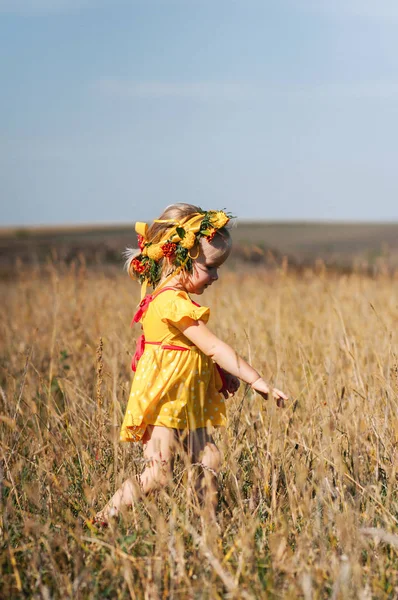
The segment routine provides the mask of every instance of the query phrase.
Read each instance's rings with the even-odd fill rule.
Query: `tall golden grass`
[[[155,497],[144,499],[107,530],[96,530],[84,523],[107,500],[125,477],[137,475],[142,467],[140,446],[118,444],[118,432],[131,384],[130,360],[138,331],[128,327],[140,292],[123,274],[86,272],[83,266],[67,270],[51,265],[38,272],[20,272],[14,281],[1,284],[1,511],[2,574],[0,590],[1,598],[184,598],[305,598],[362,599],[398,597],[398,453],[398,344],[398,281],[384,276],[372,279],[357,275],[333,276],[321,271],[296,276],[287,272],[226,272],[202,300],[212,308],[211,328],[291,397],[283,410],[243,389],[228,402],[229,424],[226,431],[215,434],[224,454],[219,493],[218,526],[208,520],[196,503],[183,461],[176,461],[174,486]]]

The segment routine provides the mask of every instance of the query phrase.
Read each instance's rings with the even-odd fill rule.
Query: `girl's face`
[[[184,281],[184,287],[187,292],[200,295],[208,287],[218,279],[218,270],[228,257],[231,249],[230,240],[223,240],[218,244],[215,237],[214,243],[206,240],[202,240],[200,246],[200,250],[198,258],[193,261],[193,268],[192,272]]]

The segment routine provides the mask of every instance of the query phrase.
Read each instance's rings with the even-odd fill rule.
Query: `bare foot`
[[[111,520],[118,518],[121,509],[131,507],[139,492],[137,492],[137,485],[132,479],[127,479],[116,492],[111,499],[95,516],[93,520],[93,524],[104,527],[108,526]]]
[[[96,513],[96,514],[91,521],[92,524],[98,527],[108,527],[111,520],[118,518],[119,512],[117,508],[108,503],[103,509]]]

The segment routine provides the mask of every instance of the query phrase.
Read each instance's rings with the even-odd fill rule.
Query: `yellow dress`
[[[206,324],[210,315],[210,308],[197,306],[184,291],[169,288],[155,296],[147,305],[142,317],[142,323],[145,339],[145,349],[138,362],[119,438],[123,441],[140,441],[148,424],[171,428],[192,430],[210,425],[217,427],[225,425],[226,419],[225,401],[220,391],[223,383],[215,363],[188,340],[176,326],[182,319],[203,320]]]

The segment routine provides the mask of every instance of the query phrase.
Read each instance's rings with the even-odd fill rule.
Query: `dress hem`
[[[182,431],[186,430],[189,431],[193,431],[205,428],[209,425],[214,428],[226,427],[226,419],[214,423],[209,420],[209,423],[198,425],[197,427],[191,428],[185,426],[181,427],[175,427],[159,423],[152,423],[146,422],[144,426],[137,425],[135,426],[128,426],[123,429],[127,432],[130,432],[130,435],[120,435],[119,440],[121,442],[140,442],[144,436],[147,426],[151,425],[153,426]]]

